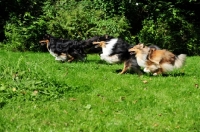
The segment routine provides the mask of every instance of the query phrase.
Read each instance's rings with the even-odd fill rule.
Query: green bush
[[[130,36],[128,20],[123,16],[119,16],[107,17],[104,11],[94,9],[92,2],[87,0],[83,1],[70,0],[60,0],[62,1],[51,2],[47,1],[44,5],[43,10],[43,14],[37,17],[30,14],[30,12],[26,12],[21,19],[14,16],[11,17],[10,21],[8,21],[5,27],[5,33],[7,40],[7,44],[3,47],[9,50],[22,51],[30,50],[31,51],[36,51],[41,50],[38,42],[42,37],[45,33],[48,33],[58,37],[66,38],[70,39],[81,40],[89,38],[97,35],[101,35],[108,34],[117,37],[119,36],[128,38]]]
[[[153,43],[160,46],[160,47],[165,48],[177,53],[186,53],[189,55],[197,55],[199,52],[200,46],[198,46],[199,40],[198,34],[197,31],[193,25],[186,20],[185,20],[184,16],[180,15],[178,9],[171,8],[165,12],[160,14],[156,19],[150,18],[152,19],[145,19],[143,22],[143,27],[141,31],[139,32],[138,36],[140,41],[146,43]]]
[[[129,29],[129,27],[127,19],[123,16],[106,17],[106,15],[104,11],[94,9],[91,1],[84,1],[76,2],[72,0],[70,2],[66,0],[64,0],[56,3],[52,8],[52,12],[50,14],[49,12],[45,15],[48,17],[49,21],[47,23],[48,27],[48,32],[55,35],[56,36],[60,36],[65,38],[76,39],[83,39],[95,36],[95,35],[99,35],[108,34],[116,37],[120,36],[129,35],[128,27]],[[61,7],[56,9],[58,9],[55,13],[53,9],[57,8],[55,7]],[[52,15],[56,16],[55,17],[51,18]],[[46,7],[47,10],[50,7]]]
[[[37,20],[37,18],[30,15],[30,13],[26,12],[23,18],[23,20],[17,19],[19,18],[14,17],[9,21],[7,23],[5,27],[5,35],[7,39],[7,41],[5,45],[4,44],[4,48],[8,50],[19,51],[25,51],[29,50],[31,51],[35,51],[40,49],[39,43],[39,39],[42,31],[44,30],[45,32],[45,27],[47,26],[43,26],[47,23],[45,21],[39,18]]]

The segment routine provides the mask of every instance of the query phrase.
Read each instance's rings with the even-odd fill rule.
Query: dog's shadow
[[[185,73],[181,72],[182,73],[167,73],[169,74],[166,73],[159,76],[168,77],[172,77],[185,76]]]
[[[181,72],[179,73],[165,73],[158,75],[154,75],[149,73],[145,73],[142,75],[146,75],[152,77],[174,77],[185,76],[185,73]]]
[[[182,72],[179,73],[175,72],[177,73],[165,73],[160,75],[156,75],[156,76],[152,74],[143,72],[142,76],[143,75],[149,76],[154,77],[152,76],[157,77],[172,77],[185,76],[186,74]],[[137,74],[137,73],[131,70],[129,70],[124,74]],[[115,73],[119,73],[123,70],[122,69],[119,69],[115,70]]]
[[[98,64],[104,64],[108,65],[108,63],[103,60],[99,60],[95,62]]]
[[[123,74],[131,74],[140,75],[144,75],[144,74],[141,70],[142,74],[139,74],[134,71],[129,69],[130,70],[128,70]],[[122,70],[122,69],[118,69],[112,72],[116,73],[120,73]]]

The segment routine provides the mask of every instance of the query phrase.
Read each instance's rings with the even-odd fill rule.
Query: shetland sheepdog
[[[57,38],[52,36],[53,35],[46,34],[42,40],[38,42],[42,45],[46,44],[46,46],[50,54],[55,57],[55,60],[64,61],[72,62],[74,60],[85,60],[86,55],[82,46],[82,43],[79,42],[74,40],[69,40]]]
[[[186,59],[186,54],[181,54],[177,56],[173,54],[173,53],[169,51],[164,49],[162,50],[157,49],[148,47],[143,44],[138,44],[129,49],[129,52],[134,53],[137,60],[137,62],[139,66],[144,68],[144,72],[149,73],[153,73],[153,75],[163,74],[164,73],[171,71],[175,69],[181,68],[183,66]]]
[[[107,41],[93,42],[93,44],[97,45],[102,48],[102,54],[100,54],[100,58],[108,63],[112,64],[119,63],[124,63],[124,66],[122,70],[119,74],[123,74],[129,70],[134,72],[138,74],[138,75],[142,75],[143,73],[140,68],[135,57],[135,55],[130,54],[128,50],[129,50],[130,46],[131,48],[132,46],[123,40],[119,38],[114,38]]]

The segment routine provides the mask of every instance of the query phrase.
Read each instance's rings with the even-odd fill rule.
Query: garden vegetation
[[[41,47],[39,47],[38,42],[42,37],[46,33],[69,39],[82,40],[98,35],[102,35],[107,34],[115,37],[119,37],[124,39],[130,43],[135,44],[139,42],[150,43],[156,44],[162,48],[165,48],[178,53],[183,52],[189,55],[198,55],[200,52],[199,26],[200,24],[198,12],[198,8],[200,7],[200,2],[196,0],[161,1],[143,0],[138,1],[134,0],[128,0],[124,1],[118,0],[63,0],[55,1],[47,0],[43,1],[37,0],[29,0],[25,1],[23,0],[15,1],[13,0],[9,1],[3,0],[1,6],[3,12],[1,18],[2,20],[0,24],[1,41],[4,42],[1,46],[7,49],[17,51],[42,51]]]

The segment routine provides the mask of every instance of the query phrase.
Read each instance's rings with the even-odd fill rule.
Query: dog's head
[[[59,38],[57,38],[49,34],[45,34],[43,37],[43,39],[38,42],[43,46],[44,45],[46,45],[47,49],[49,48],[49,45],[56,45],[56,43],[58,40],[62,40]]]
[[[46,34],[42,37],[44,38],[40,41],[38,42],[42,45],[46,45],[50,42],[50,38],[53,37],[49,34]]]
[[[145,47],[143,43],[140,44],[140,43],[136,45],[129,49],[129,52],[132,54],[136,54],[142,51],[144,47]]]
[[[48,45],[49,41],[47,38],[46,40],[42,40],[38,42],[43,46],[44,45]]]
[[[98,42],[93,42],[94,46],[95,44],[97,48],[98,47],[105,48],[106,46],[106,42],[105,41],[102,41]]]
[[[150,48],[148,52],[149,55],[153,54],[154,51],[156,51],[156,48]]]

